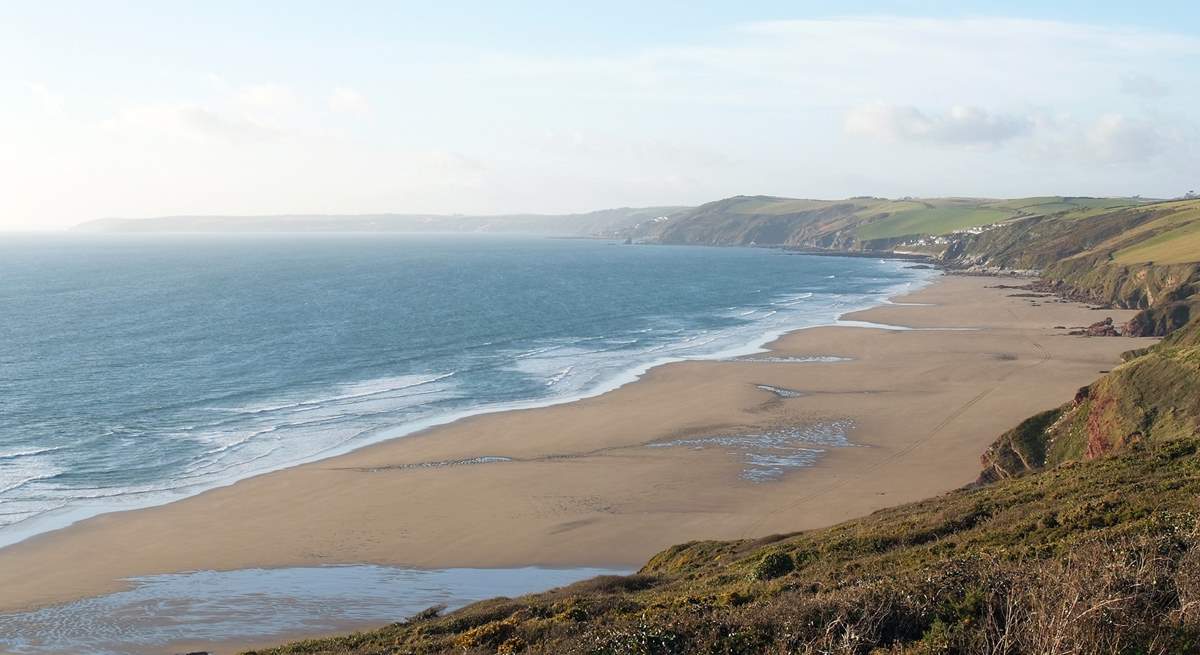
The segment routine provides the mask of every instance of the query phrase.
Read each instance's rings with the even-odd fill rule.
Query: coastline
[[[106,514],[140,510],[176,502],[247,479],[344,455],[376,444],[410,436],[473,417],[504,412],[542,408],[571,403],[608,393],[640,379],[651,369],[676,362],[722,360],[767,352],[767,345],[789,331],[836,323],[840,316],[889,302],[888,298],[927,286],[937,277],[933,271],[909,271],[904,280],[875,291],[847,307],[838,306],[822,307],[819,311],[808,307],[802,320],[792,314],[784,325],[751,323],[747,329],[738,330],[737,338],[726,339],[718,350],[699,348],[697,352],[677,352],[624,362],[606,377],[588,386],[563,393],[514,400],[484,401],[474,405],[412,419],[388,426],[372,426],[349,439],[315,451],[310,450],[225,477],[217,477],[176,487],[168,485],[161,489],[127,495],[99,496],[103,501],[72,504],[0,528],[0,550],[30,538],[68,528],[76,523]],[[459,373],[451,367],[422,383],[434,382]],[[891,264],[899,270],[905,260],[892,260]],[[691,337],[706,333],[701,331]]]
[[[1,612],[32,608],[120,589],[126,577],[191,570],[371,563],[419,567],[600,566],[634,568],[665,546],[693,539],[750,537],[817,527],[960,486],[976,477],[980,452],[1001,432],[1039,409],[1055,406],[1117,362],[1117,355],[1152,340],[1068,337],[1051,326],[1090,324],[1098,315],[1075,303],[1034,303],[988,287],[991,278],[945,277],[897,302],[846,315],[843,320],[907,326],[913,331],[831,325],[792,331],[768,345],[772,357],[849,357],[838,362],[686,361],[655,367],[636,381],[609,392],[565,404],[479,415],[319,461],[254,477],[171,504],[96,517],[0,550]],[[706,437],[848,420],[851,446],[827,446],[814,464],[762,482],[745,479],[746,458],[724,446],[695,446]],[[798,392],[786,399],[762,386]],[[1121,321],[1133,311],[1112,310],[1106,313]],[[966,331],[925,331],[946,327],[973,328]],[[681,440],[692,445],[646,447]],[[486,457],[508,460],[468,464]]]

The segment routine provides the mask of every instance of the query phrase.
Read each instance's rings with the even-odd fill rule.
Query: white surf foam
[[[880,304],[885,298],[923,286],[932,276],[914,275],[911,280],[872,294],[819,294],[804,292],[764,299],[758,307],[767,311],[741,324],[721,329],[692,331],[672,324],[666,316],[659,325],[632,331],[655,338],[628,341],[629,349],[600,337],[561,340],[513,352],[515,369],[544,380],[551,393],[546,397],[487,403],[439,412],[427,409],[440,401],[455,397],[455,371],[379,378],[331,385],[328,391],[213,409],[212,423],[183,426],[181,433],[203,445],[204,458],[185,472],[175,486],[145,485],[122,489],[82,490],[93,502],[81,503],[63,496],[43,499],[46,510],[0,530],[0,546],[98,514],[169,502],[254,475],[345,453],[364,446],[480,414],[554,405],[604,393],[634,381],[655,366],[688,359],[720,359],[763,353],[765,344],[792,330],[837,323],[838,315]],[[598,341],[591,349],[580,344],[590,340]],[[656,340],[673,335],[678,338],[655,344]],[[13,480],[25,485],[36,481]]]

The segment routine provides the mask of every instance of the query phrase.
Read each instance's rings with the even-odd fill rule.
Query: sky
[[[741,193],[813,198],[930,196],[1131,195],[1172,198],[1200,185],[1200,2],[1137,2],[664,2],[615,0],[599,3],[517,2],[76,2],[0,2],[0,230],[55,230],[96,218],[189,214],[577,212],[609,207],[696,204]]]

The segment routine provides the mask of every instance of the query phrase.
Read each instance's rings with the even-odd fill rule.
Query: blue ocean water
[[[765,341],[789,329],[832,322],[839,314],[876,303],[929,275],[892,261],[795,255],[769,249],[626,246],[600,241],[501,236],[327,235],[108,235],[7,236],[0,244],[0,546],[95,514],[161,503],[270,470],[328,456],[472,413],[569,400],[613,388],[657,363],[686,358],[728,357],[752,352]]]

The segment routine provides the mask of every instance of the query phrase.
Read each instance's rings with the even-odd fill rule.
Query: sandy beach
[[[33,608],[121,589],[123,578],[178,571],[369,562],[417,567],[604,566],[636,568],[662,547],[689,540],[752,537],[818,527],[958,487],[978,476],[980,454],[997,435],[1038,410],[1054,407],[1118,362],[1119,352],[1147,345],[1150,339],[1068,337],[1066,329],[1105,318],[1126,321],[1133,311],[1097,310],[1048,298],[1019,297],[992,278],[947,276],[921,291],[844,319],[918,328],[901,330],[856,326],[821,327],[790,333],[770,345],[770,354],[744,360],[683,362],[661,366],[620,389],[571,404],[479,416],[315,463],[267,474],[164,506],[101,516],[0,550],[0,611]],[[752,449],[721,444],[710,437],[770,433],[793,426],[841,426],[853,445],[813,446],[813,464],[764,481],[745,476]],[[798,361],[833,356],[845,361]]]

